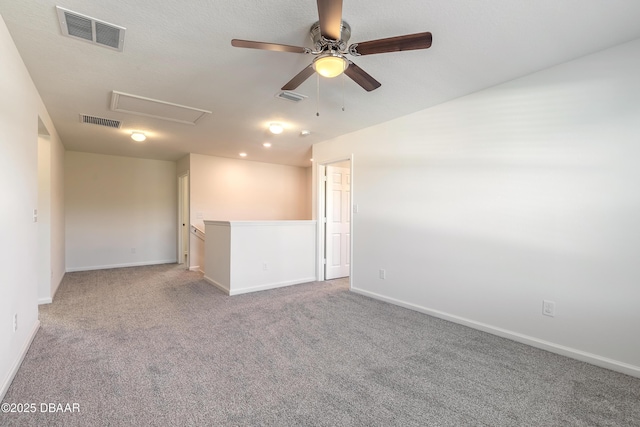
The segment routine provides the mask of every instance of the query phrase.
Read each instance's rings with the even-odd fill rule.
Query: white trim
[[[279,220],[257,221],[228,221],[208,220],[204,220],[205,225],[211,225],[229,227],[237,227],[244,226],[242,227],[259,226],[284,226],[282,225],[290,226],[295,225],[299,226],[303,225],[316,224],[316,220]]]
[[[204,271],[199,267],[201,266],[191,266],[187,269],[190,271],[196,271],[204,274]]]
[[[52,300],[55,296],[61,284],[64,279],[65,275],[64,271],[62,275],[60,278],[60,279],[56,285],[54,290],[50,298],[49,299],[51,303],[52,301]]]
[[[176,259],[170,259],[168,260],[144,261],[143,262],[129,263],[106,265],[93,266],[81,267],[77,267],[67,268],[66,272],[88,271],[106,269],[121,268],[143,266],[149,265],[170,264],[174,264],[177,262]]]
[[[205,275],[204,278],[205,282],[206,281],[217,288],[222,291],[226,294],[229,295],[229,289],[223,285],[214,280],[209,277]]]
[[[38,305],[42,305],[51,304],[52,302],[52,298],[48,297],[49,298],[42,298],[38,299]]]
[[[300,284],[314,282],[316,277],[307,277],[283,282],[274,283],[246,288],[238,289],[233,291],[229,293],[230,296],[237,295],[254,292],[267,290],[290,286]]]
[[[206,276],[203,278],[209,283],[213,285],[224,292],[230,296],[238,295],[255,292],[273,289],[306,283],[314,282],[316,278],[314,277],[309,277],[291,280],[283,282],[279,282],[245,288],[229,291],[225,286]]]
[[[572,348],[557,344],[530,336],[461,317],[436,310],[409,303],[372,292],[352,287],[351,290],[356,293],[379,300],[459,324],[528,345],[604,368],[619,372],[635,377],[640,378],[640,366],[636,366]]]
[[[1,385],[0,392],[0,402],[4,399],[5,395],[20,367],[39,329],[40,325],[40,321],[36,320],[30,336],[22,348],[20,355],[10,370],[7,376]]]
[[[317,221],[316,234],[316,281],[324,281],[325,277],[325,270],[324,265],[325,261],[324,236],[324,228],[325,220],[324,211],[326,178],[326,166],[323,164],[315,164],[316,178],[316,186],[315,190],[316,198],[316,211],[315,213]]]
[[[350,265],[349,276],[350,290],[352,287],[353,279],[353,260],[354,236],[353,232],[355,219],[353,211],[354,201],[354,155],[352,152],[350,155],[323,161],[315,165],[316,169],[316,205],[317,231],[316,235],[317,241],[317,254],[316,263],[317,281],[325,281],[325,221],[322,220],[325,218],[325,203],[326,171],[326,166],[331,164],[349,161],[350,177],[350,199],[349,206],[351,218],[350,225]]]
[[[178,254],[177,263],[182,264],[184,254],[183,239],[185,238],[184,234],[184,228],[182,224],[190,224],[190,230],[192,226],[190,216],[191,212],[190,208],[191,204],[190,195],[190,171],[188,170],[177,177],[178,204],[177,213],[178,220],[177,253]],[[185,263],[188,269],[190,269],[191,255],[191,232],[188,232],[186,236],[186,248],[187,246]],[[184,217],[183,208],[186,196],[186,202],[187,218]],[[187,188],[186,190],[187,194],[184,194],[183,187],[183,180],[186,179]]]

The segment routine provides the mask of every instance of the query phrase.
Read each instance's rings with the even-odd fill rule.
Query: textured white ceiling
[[[39,1],[0,0],[0,11],[40,93],[67,150],[72,150],[157,159],[175,160],[190,152],[236,158],[241,151],[248,152],[248,160],[308,166],[311,144],[411,113],[632,39],[640,37],[640,2],[636,0],[539,0],[532,2],[505,0],[406,0],[399,2],[372,0],[344,0],[343,17],[352,27],[351,43],[425,31],[434,33],[431,49],[356,57],[353,61],[383,84],[381,88],[369,93],[347,78],[321,79],[318,99],[315,75],[295,90],[309,97],[298,104],[274,98],[281,87],[313,60],[307,55],[233,48],[229,40],[236,38],[311,47],[308,30],[317,19],[317,6],[314,0],[236,0],[232,1],[120,0],[97,2],[83,0]],[[127,28],[124,52],[118,52],[61,36],[56,14],[56,5]],[[211,111],[194,126],[112,111],[108,107],[112,90]],[[121,130],[79,123],[79,113],[123,121]],[[288,127],[283,134],[271,137],[265,129],[270,121],[281,121]],[[132,130],[142,130],[150,136],[144,144],[134,143],[128,136]],[[301,129],[312,130],[311,136],[298,136]],[[267,150],[262,145],[266,140],[274,144]]]

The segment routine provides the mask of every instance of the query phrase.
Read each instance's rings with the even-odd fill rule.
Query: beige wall
[[[176,162],[123,157],[67,151],[65,157],[65,198],[67,271],[71,271],[176,262],[177,218]]]
[[[190,215],[192,224],[204,230],[203,220],[302,220],[311,218],[310,187],[310,168],[304,168],[194,154],[190,154],[188,163],[190,180]],[[192,234],[190,238],[191,267],[203,269],[204,242]],[[181,174],[187,163],[181,158]]]
[[[203,227],[202,219],[217,220],[289,220],[308,219],[307,195],[310,190],[307,186],[307,168],[272,164],[194,154],[190,155],[191,202],[191,223]]]

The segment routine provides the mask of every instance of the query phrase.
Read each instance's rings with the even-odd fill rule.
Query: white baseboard
[[[65,273],[63,273],[62,276],[53,289],[53,291],[51,297],[39,298],[38,301],[38,305],[42,305],[51,304],[56,292],[57,292],[58,288],[64,277]]]
[[[469,327],[518,342],[598,366],[635,377],[640,378],[640,367],[561,345],[550,342],[526,335],[443,312],[398,300],[368,291],[356,288],[350,288],[354,292],[369,297],[396,305]]]
[[[286,281],[282,282],[272,283],[256,286],[232,290],[227,289],[225,286],[206,276],[204,276],[204,279],[211,284],[215,286],[230,296],[238,295],[255,292],[273,289],[295,285],[299,284],[312,282],[316,280],[316,276]]]
[[[229,295],[229,290],[223,285],[205,275],[204,278],[204,280],[211,284],[226,294]]]
[[[66,273],[64,272],[63,272],[56,284],[54,288],[51,296],[51,300],[53,300],[54,297],[55,299],[55,294],[56,294],[58,289],[64,278]]]
[[[191,266],[190,268],[189,266],[189,271],[197,271],[204,274],[203,270],[199,267],[201,266]]]
[[[175,259],[168,260],[163,260],[147,261],[132,263],[114,264],[108,265],[104,265],[66,268],[66,272],[88,271],[106,269],[121,268],[152,265],[167,264],[177,263]]]
[[[308,277],[286,281],[260,285],[256,286],[238,289],[230,291],[229,296],[238,295],[248,293],[261,291],[273,289],[295,285],[299,284],[312,282],[316,280],[315,276],[311,277]]]
[[[4,380],[1,385],[0,392],[0,402],[4,399],[6,393],[19,369],[36,334],[39,329],[40,325],[40,321],[36,319],[36,321],[30,335],[29,339],[26,341],[21,350],[18,358],[13,365],[7,376]]]

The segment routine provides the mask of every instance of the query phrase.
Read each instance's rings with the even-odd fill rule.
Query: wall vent
[[[125,28],[112,24],[56,6],[60,27],[63,35],[86,41],[88,42],[119,51],[123,51],[124,43]]]
[[[112,128],[121,128],[121,121],[110,119],[80,114],[80,119],[81,123],[91,124],[109,127]]]
[[[294,92],[288,91],[280,91],[282,92],[278,92],[275,96],[278,98],[286,100],[295,102],[299,102],[307,98],[307,96],[305,95]]]

